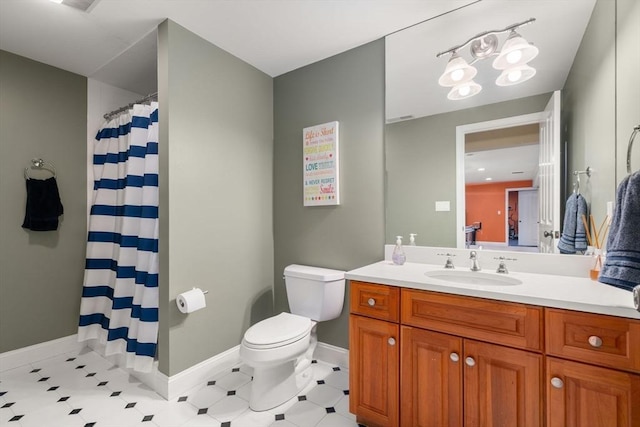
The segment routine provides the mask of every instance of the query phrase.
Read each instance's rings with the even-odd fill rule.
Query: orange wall
[[[515,181],[484,184],[470,184],[465,186],[466,196],[465,200],[466,208],[465,224],[469,225],[475,222],[482,222],[482,228],[476,232],[476,241],[495,242],[506,242],[505,229],[505,215],[509,215],[505,210],[505,192],[507,188],[527,188],[532,186],[532,180],[525,180],[523,181]],[[516,209],[513,203],[509,204]]]

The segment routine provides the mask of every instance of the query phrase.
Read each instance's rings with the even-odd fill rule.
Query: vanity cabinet
[[[545,309],[546,335],[546,352],[548,356],[546,362],[547,427],[595,425],[622,427],[640,427],[640,321],[609,316],[555,309]]]
[[[379,426],[515,426],[580,427],[585,426],[640,427],[640,320],[428,291],[351,281],[350,348],[350,411],[357,415],[358,422],[370,427]]]
[[[401,355],[401,426],[408,426],[540,426],[542,422],[542,382],[543,362],[541,333],[542,309],[538,307],[416,290],[401,289],[402,350]]]
[[[358,422],[370,426],[385,426],[394,427],[399,425],[399,359],[400,355],[399,332],[399,289],[395,287],[350,281],[350,299],[349,338],[350,342],[349,363],[350,369],[349,386],[350,394],[349,398],[350,412],[357,415]]]

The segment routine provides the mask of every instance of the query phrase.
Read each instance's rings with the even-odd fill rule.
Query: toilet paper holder
[[[176,302],[180,307],[184,308],[184,302],[177,299],[176,298]],[[210,292],[207,290],[201,290],[202,294],[206,295],[207,294]],[[194,290],[198,288],[194,287],[191,289]]]

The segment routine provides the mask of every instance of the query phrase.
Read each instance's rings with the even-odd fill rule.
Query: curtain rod
[[[114,116],[132,108],[136,104],[141,104],[147,102],[151,100],[157,100],[157,91],[144,97],[108,113],[103,115],[104,119],[108,120]]]

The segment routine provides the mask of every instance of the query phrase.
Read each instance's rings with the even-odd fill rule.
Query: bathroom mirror
[[[397,235],[417,234],[416,243],[423,246],[464,247],[466,234],[457,217],[461,215],[466,226],[477,226],[476,241],[489,247],[508,249],[509,197],[505,191],[503,208],[496,208],[483,220],[466,222],[470,209],[458,210],[466,186],[461,185],[464,151],[456,150],[456,134],[485,122],[501,122],[510,118],[542,114],[555,91],[560,91],[560,158],[555,158],[560,190],[553,201],[561,210],[576,178],[572,171],[594,170],[591,176],[581,175],[580,191],[587,200],[596,219],[602,220],[606,212],[606,201],[614,200],[616,183],[615,170],[615,2],[610,0],[559,1],[551,0],[517,1],[488,0],[477,2],[386,37],[386,125],[385,132],[386,160],[386,244],[393,244]],[[478,71],[474,80],[484,88],[479,94],[469,98],[453,101],[446,98],[450,88],[440,86],[437,81],[452,55],[435,56],[486,31],[499,30],[535,17],[535,22],[518,28],[517,33],[539,48],[539,55],[528,64],[538,71],[530,80],[515,86],[496,86],[495,81],[501,72],[492,67],[493,58],[479,60],[473,64]],[[519,157],[532,154],[537,165],[538,150],[516,150],[515,158],[503,157],[500,148],[491,146],[480,151],[486,155],[490,149],[493,164],[513,164]],[[496,216],[503,229],[502,237],[484,241],[481,235]],[[538,188],[539,177],[526,184],[515,176],[510,180],[515,188]],[[469,46],[459,49],[459,54],[470,62]],[[500,47],[509,34],[499,34]],[[551,248],[557,246],[557,237],[547,244]],[[494,134],[489,138],[502,139]]]

